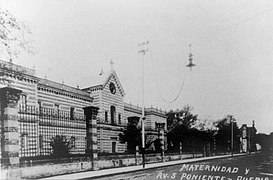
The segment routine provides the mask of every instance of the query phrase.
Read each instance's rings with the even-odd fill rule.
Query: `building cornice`
[[[89,93],[83,91],[79,89],[74,89],[75,92],[68,91],[68,90],[52,86],[47,85],[46,81],[45,79],[44,83],[38,83],[38,88],[37,86],[38,91],[42,91],[58,95],[62,95],[68,97],[77,99],[87,101],[92,103],[93,101],[93,97],[90,97]]]
[[[11,69],[5,69],[0,67],[0,76],[4,77],[8,77],[12,79],[26,82],[31,83],[37,84],[39,80],[39,78],[37,78],[37,77],[26,74],[24,74],[20,72],[15,71]]]
[[[156,108],[150,107],[152,108],[144,108],[145,115],[155,115],[165,118],[167,118],[166,113],[166,112]],[[136,106],[131,104],[125,103],[124,104],[124,110],[140,114],[142,113],[142,107]]]

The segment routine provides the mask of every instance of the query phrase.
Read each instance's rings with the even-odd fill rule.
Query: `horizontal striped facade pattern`
[[[3,112],[6,114],[3,114],[3,120],[7,120],[16,121],[18,120],[17,113],[16,114],[12,113],[14,114],[9,114],[9,112]]]
[[[20,91],[12,89],[9,87],[1,89],[0,104],[0,108],[1,112],[0,116],[1,124],[0,122],[1,130],[1,160],[3,157],[7,163],[8,167],[10,165],[15,165],[19,164],[19,151],[20,147],[19,142],[19,135],[20,137],[19,129],[18,114],[17,103],[18,99],[19,101]],[[1,165],[2,167],[2,163],[1,161]],[[3,166],[4,168],[4,164],[3,162]]]
[[[3,76],[8,80],[12,80],[11,87],[22,90],[22,95],[26,97],[26,105],[34,106],[42,116],[51,118],[43,118],[33,115],[26,110],[19,113],[20,117],[19,120],[20,126],[19,131],[24,134],[19,138],[20,146],[24,146],[25,140],[27,143],[27,148],[21,148],[20,152],[20,157],[38,155],[46,155],[50,154],[51,148],[49,143],[51,138],[62,133],[68,138],[75,137],[75,146],[71,151],[73,154],[84,153],[88,142],[91,149],[94,152],[93,157],[97,157],[96,152],[122,152],[126,151],[126,144],[119,143],[119,134],[123,132],[128,123],[128,118],[133,117],[142,117],[141,107],[129,104],[124,102],[125,93],[117,75],[113,69],[101,84],[89,87],[82,90],[59,83],[44,79],[39,78],[34,76],[34,70],[32,74],[16,73],[0,67],[0,71],[4,72]],[[155,122],[166,122],[166,117],[163,111],[153,108],[145,108],[145,128],[146,134],[152,138],[158,137],[158,133],[155,127]],[[86,120],[83,108],[92,106],[98,107],[98,114],[93,115],[91,120]],[[113,83],[116,91],[110,92],[110,83]],[[0,87],[7,86],[7,81],[0,81]],[[37,109],[42,108],[49,108],[52,110],[43,112]],[[24,102],[20,100],[19,107],[22,107]],[[27,113],[27,117],[22,115]]]
[[[16,115],[18,111],[18,109],[11,107],[5,107],[3,113],[5,118],[6,117],[7,117],[11,115]],[[6,115],[8,116],[5,116]]]
[[[112,128],[108,126],[104,127],[106,126],[100,126],[96,129],[98,129],[98,131],[112,131],[123,132],[124,128]]]
[[[39,92],[39,93],[38,97],[40,101],[51,102],[56,104],[57,103],[62,103],[62,105],[71,106],[71,105],[77,107],[83,107],[87,106],[92,105],[92,104],[84,102],[77,101],[73,101],[72,99],[65,97],[55,96],[57,95],[52,96],[51,94],[44,92]]]
[[[73,98],[68,96],[60,95],[55,94],[55,93],[44,91],[38,90],[38,96],[39,94],[42,98],[43,96],[41,95],[43,95],[47,96],[52,97],[53,100],[58,100],[63,99],[67,100],[67,102],[81,103],[86,104],[93,104],[90,102],[78,99]],[[54,99],[55,98],[57,99]]]
[[[93,126],[91,127],[97,127],[97,120],[92,120],[92,121],[88,123],[91,125]]]
[[[101,152],[111,152],[115,147],[112,146],[111,142],[116,142],[116,147],[117,152],[124,152],[126,149],[126,145],[119,142],[119,134],[122,133],[128,122],[128,117],[142,117],[142,112],[141,107],[129,104],[123,102],[124,93],[118,78],[115,73],[111,73],[105,82],[102,81],[103,87],[99,86],[94,86],[83,90],[89,91],[94,98],[94,105],[99,107],[98,122],[97,128],[98,130],[98,150]],[[158,134],[155,130],[154,123],[157,122],[162,122],[161,117],[165,117],[165,113],[164,112],[154,108],[145,108],[146,119],[145,122],[145,129],[155,131],[155,136]],[[114,124],[111,120],[111,106],[115,106],[115,115]],[[110,83],[114,83],[116,90],[115,94],[110,92]],[[166,117],[165,121],[166,123]]]
[[[39,125],[41,126],[45,126],[60,127],[67,128],[80,129],[84,129],[84,130],[87,128],[83,127],[77,127],[70,125],[71,126],[67,125],[68,126],[62,125],[56,125],[52,124],[42,123],[40,121]]]
[[[75,145],[78,146],[71,150],[71,152],[76,153],[85,153],[86,121],[76,122],[72,122],[76,120],[70,120],[67,122],[62,121],[64,120],[52,119],[48,120],[44,119],[44,120],[30,114],[25,115],[27,116],[22,116],[19,120],[20,126],[19,130],[21,134],[26,134],[27,148],[20,148],[20,157],[27,156],[35,156],[39,154],[43,155],[47,155],[50,153],[51,149],[49,145],[50,139],[51,138],[56,135],[65,132],[65,135],[75,136],[76,140]],[[53,103],[53,105],[57,104],[61,107],[63,105],[69,107],[68,114],[69,115],[71,106],[75,109],[75,115],[80,114],[84,116],[82,107],[93,105],[90,101],[90,96],[87,96],[85,101],[82,95],[79,95],[79,99],[71,98],[76,96],[74,95],[70,97],[68,96],[58,95],[46,91],[38,90],[38,78],[33,78],[33,82],[23,78],[18,78],[6,77],[12,80],[11,87],[22,90],[23,94],[27,97],[26,100],[27,105],[32,105],[38,108],[38,102],[49,102]],[[43,144],[43,148],[39,148],[39,140],[39,136],[43,137],[43,142],[40,142]],[[23,139],[19,137],[20,146],[23,146]],[[27,113],[28,112],[22,112],[22,114]],[[24,74],[21,76],[25,76]]]
[[[20,85],[17,83],[15,83],[12,87],[16,88],[14,89],[19,89],[23,91],[24,92],[28,92],[28,95],[36,95],[35,90],[36,88],[32,86],[33,87],[29,87],[25,84],[20,84]]]

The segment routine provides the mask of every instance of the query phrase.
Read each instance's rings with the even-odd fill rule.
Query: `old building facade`
[[[128,103],[124,102],[124,98],[125,94],[124,90],[115,71],[113,69],[106,73],[101,73],[97,79],[99,80],[95,85],[83,89],[83,91],[88,92],[94,99],[94,105],[99,108],[97,125],[98,139],[98,152],[108,152],[116,153],[114,152],[123,153],[126,149],[126,144],[120,143],[119,140],[119,134],[122,133],[127,124],[129,119],[133,117],[140,119],[142,112],[142,108]],[[145,108],[145,114],[146,118],[145,123],[145,127],[147,138],[147,140],[153,140],[158,138],[158,131],[155,126],[155,122],[166,123],[166,119],[165,112],[155,108]],[[166,125],[165,130],[166,132]]]
[[[244,152],[242,153],[249,152],[254,152],[258,149],[256,147],[257,141],[257,134],[256,136],[257,131],[255,127],[255,121],[252,122],[252,127],[249,127],[245,124],[244,123],[240,129],[241,134],[240,139],[241,144],[240,148],[240,152]]]
[[[19,138],[18,143],[19,151],[19,157],[30,157],[46,155],[50,155],[52,151],[50,144],[52,138],[58,135],[65,136],[72,146],[70,150],[71,154],[84,154],[88,148],[92,144],[92,151],[111,153],[117,152],[121,153],[126,150],[126,144],[119,143],[119,135],[126,126],[130,117],[141,117],[141,108],[124,102],[125,93],[120,81],[116,73],[113,69],[107,73],[98,76],[98,83],[93,84],[89,87],[82,89],[51,81],[45,78],[40,78],[36,76],[34,70],[8,62],[0,61],[0,89],[6,88],[6,87],[20,91],[18,102],[18,130]],[[148,139],[154,139],[158,137],[158,130],[155,126],[156,122],[164,123],[166,128],[166,119],[165,112],[152,107],[150,108],[145,108],[145,117],[146,115],[145,127]],[[96,122],[86,121],[86,107],[90,107],[96,111],[90,118],[95,118]],[[2,136],[6,136],[3,133],[4,112],[6,109],[1,105]],[[1,147],[4,147],[2,140]],[[1,153],[4,152],[2,148]]]

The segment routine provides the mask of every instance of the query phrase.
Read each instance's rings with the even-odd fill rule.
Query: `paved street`
[[[192,179],[197,180],[266,180],[273,179],[273,155],[257,154],[251,154],[253,155],[244,156],[229,158],[225,158],[193,163],[183,164],[171,166],[152,169],[130,173],[116,175],[103,177],[99,178],[93,178],[91,179],[110,180],[130,180],[132,179],[137,180],[170,179],[183,179],[188,180]]]

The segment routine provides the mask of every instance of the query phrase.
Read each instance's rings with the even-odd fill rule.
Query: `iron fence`
[[[19,129],[20,137],[19,142],[20,147],[19,156],[20,157],[43,156],[52,154],[52,149],[50,145],[51,140],[58,135],[65,136],[69,140],[72,145],[69,153],[76,154],[84,154],[86,145],[86,128],[85,117],[83,113],[73,112],[50,108],[31,106],[24,106],[20,105],[18,114],[19,118]]]

